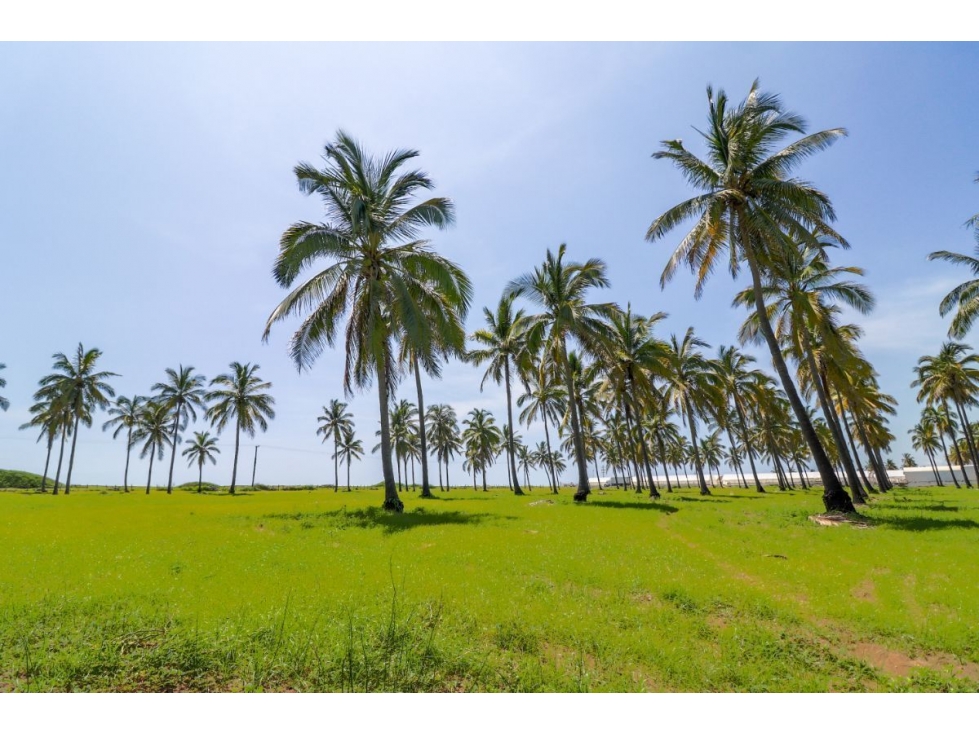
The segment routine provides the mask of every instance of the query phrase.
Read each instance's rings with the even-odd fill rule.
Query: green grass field
[[[742,691],[979,690],[979,491],[944,489],[898,489],[877,499],[866,512],[873,527],[818,527],[806,518],[822,509],[818,491],[755,493],[723,489],[706,499],[687,489],[656,502],[619,490],[595,493],[584,507],[572,504],[570,489],[555,497],[538,488],[526,497],[459,489],[426,502],[407,492],[405,515],[383,514],[378,490],[258,492],[243,495],[82,491],[57,497],[12,491],[0,492],[0,690],[271,690]]]

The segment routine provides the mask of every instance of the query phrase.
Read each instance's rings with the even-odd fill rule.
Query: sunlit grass
[[[79,491],[68,497],[0,492],[0,689],[31,690],[904,690],[976,690],[979,677],[979,588],[974,581],[979,555],[979,493],[947,488],[900,490],[874,498],[871,529],[818,527],[806,519],[823,508],[817,490],[767,493],[722,489],[706,499],[687,489],[655,502],[621,489],[594,494],[583,507],[572,503],[570,489],[555,497],[541,488],[520,499],[501,489],[485,493],[460,488],[427,501],[405,492],[406,514],[380,512],[378,490],[206,494]]]

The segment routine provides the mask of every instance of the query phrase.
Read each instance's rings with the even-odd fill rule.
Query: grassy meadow
[[[979,690],[979,586],[975,581],[979,558],[979,491],[901,488],[877,498],[865,512],[871,527],[819,527],[806,519],[822,509],[818,490],[767,493],[722,489],[706,499],[687,489],[655,502],[620,489],[594,493],[585,506],[538,488],[526,497],[458,488],[427,501],[407,492],[405,515],[383,513],[380,490],[251,492],[243,494],[81,491],[60,498],[12,490],[0,492],[0,691],[74,690],[747,691]]]

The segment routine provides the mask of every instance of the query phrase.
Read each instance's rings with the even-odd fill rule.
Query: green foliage
[[[14,470],[0,470],[0,488],[23,489],[40,489],[42,481],[42,476],[33,473]]]

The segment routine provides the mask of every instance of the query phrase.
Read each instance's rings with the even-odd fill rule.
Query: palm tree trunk
[[[177,435],[179,424],[179,405],[175,414],[171,440],[172,440],[172,446],[171,459],[169,467],[167,490],[167,495],[172,494],[172,477],[174,468],[177,440]]]
[[[411,491],[416,491],[417,484],[415,477],[415,459],[413,455],[410,456],[411,468],[411,473],[412,487]],[[407,467],[406,469],[406,479],[407,477]]]
[[[546,412],[542,408],[542,418],[544,425],[546,442],[548,454],[545,469],[548,474],[549,482],[552,493],[557,494],[557,481],[552,460],[551,461],[552,454],[551,441],[550,443],[548,424]]]
[[[748,244],[743,229],[740,233],[742,249],[745,252],[751,274],[753,291],[760,329],[769,348],[775,368],[813,458],[822,480],[824,489],[823,499],[825,511],[855,512],[852,501],[841,485],[836,475],[795,387],[768,318],[765,305],[760,273],[753,248]]]
[[[843,430],[848,440],[850,449],[855,459],[856,466],[867,491],[876,493],[877,491],[869,480],[863,467],[860,463],[857,449],[843,404],[837,392],[837,404],[842,422],[843,426]],[[878,484],[883,491],[884,485],[880,480],[879,468],[874,460],[869,447],[867,453],[874,471],[877,476]],[[865,433],[860,431],[861,439],[866,448],[868,445]]]
[[[934,457],[931,451],[925,451],[926,455],[928,458],[934,474],[936,482],[936,486],[944,486],[941,480]]]
[[[765,492],[760,482],[757,472],[755,463],[753,450],[747,434],[747,423],[744,411],[736,392],[733,396],[734,403],[739,417],[739,421],[742,434],[742,441],[745,447],[757,492],[761,493]]]
[[[59,484],[62,465],[65,441],[67,430],[67,426],[63,425],[62,428],[62,435],[60,444],[59,457],[53,491],[53,495],[59,495]]]
[[[886,466],[882,459],[879,448],[875,446],[871,446],[869,449],[873,451],[873,457],[880,470],[880,475],[882,482],[882,491],[893,489],[893,485],[887,474]]]
[[[41,493],[46,493],[46,484],[49,465],[50,457],[52,451],[54,436],[52,433],[48,432],[46,458],[44,470],[42,477]]]
[[[413,366],[415,377],[418,406],[419,434],[420,442],[420,458],[422,477],[422,486],[421,497],[425,498],[429,498],[433,497],[430,486],[428,466],[427,439],[425,421],[425,413],[423,393],[417,356],[413,351],[412,356]]]
[[[438,474],[439,478],[440,492],[444,492],[444,488],[442,476],[442,464],[440,460],[437,460]],[[423,496],[425,496],[423,492]]]
[[[351,462],[349,458],[346,463],[347,465],[347,492],[351,492],[350,477],[350,468]]]
[[[590,492],[588,485],[587,470],[587,464],[580,417],[578,410],[578,395],[574,388],[574,382],[567,354],[566,345],[562,337],[560,348],[560,357],[565,378],[566,388],[568,392],[568,407],[570,415],[572,435],[575,454],[575,461],[578,474],[578,487],[572,499],[576,502],[582,502],[587,501],[587,497]]]
[[[403,512],[404,505],[398,496],[394,480],[394,473],[392,465],[390,428],[388,411],[389,407],[388,380],[388,346],[386,341],[382,348],[381,363],[377,369],[381,432],[381,455],[383,476],[385,488],[385,495],[382,508],[395,512]]]
[[[864,491],[847,447],[835,412],[829,397],[829,386],[824,373],[816,363],[812,341],[809,332],[803,328],[802,333],[803,342],[801,350],[809,367],[812,383],[816,391],[819,404],[837,446],[838,453],[843,464],[851,491],[854,503],[862,503],[864,499]]]
[[[130,459],[132,444],[132,427],[130,426],[127,433],[127,445],[126,460],[124,474],[124,490],[127,494],[129,492],[128,483],[128,471],[130,463]]]
[[[950,457],[947,450],[946,444],[944,440],[944,435],[942,431],[936,431],[939,435],[940,440],[946,460],[953,482],[957,488],[961,488],[961,487],[954,471]],[[953,436],[953,442],[954,440],[954,434]]]
[[[738,484],[738,488],[741,488],[741,482],[738,476],[739,466],[740,462],[737,460],[736,455],[733,451],[735,447],[732,432],[728,423],[725,428],[729,440],[729,444],[732,450],[730,456],[733,470],[736,476],[736,480]],[[746,484],[744,488],[748,488]]]
[[[967,415],[961,403],[957,400],[953,400],[959,412],[961,419],[967,445],[971,454],[973,470],[976,474],[977,478],[977,482],[979,482],[979,458],[973,438],[971,425],[968,420]],[[968,479],[968,471],[962,466],[962,472],[966,479],[967,486],[971,486]]]
[[[659,458],[664,470],[664,475],[667,486],[667,492],[672,493],[673,492],[668,473],[668,467],[664,442],[663,441],[662,436],[657,430],[656,434],[659,451]]]
[[[397,492],[403,492],[402,474],[401,470],[402,462],[400,457],[396,457],[397,475]]]
[[[684,396],[684,401],[691,434],[692,449],[696,471],[700,487],[700,495],[710,495],[711,493],[708,488],[704,476],[699,451],[697,444],[696,419],[688,397]]]
[[[801,486],[805,489],[809,489],[805,478],[805,474],[800,460],[797,457],[796,462],[797,470],[799,474]]]
[[[445,460],[446,470],[446,492],[448,492],[451,486],[449,476],[449,460],[447,455]]]
[[[70,494],[71,481],[77,438],[80,416],[80,411],[76,411],[76,412],[72,444],[70,453],[68,470],[65,484],[64,493],[66,495]]]
[[[235,449],[233,461],[233,470],[231,483],[229,491],[230,495],[235,495],[236,491],[236,486],[237,464],[239,455],[240,433],[240,419],[236,421],[235,445]]]
[[[960,469],[962,472],[965,485],[970,488],[972,486],[967,473],[964,469],[961,460],[961,452],[957,451],[956,445],[957,443],[957,438],[954,426],[949,419],[948,424],[949,435],[952,441],[954,449],[958,455],[957,457],[960,461]],[[950,470],[954,478],[954,472],[952,469],[952,463],[946,451],[946,456]],[[947,402],[944,406],[946,414],[948,416]],[[956,480],[956,487],[960,486]],[[944,441],[942,438],[943,445],[944,447]]]
[[[483,466],[481,472],[482,478],[483,492],[488,492],[487,485],[486,472],[486,468],[487,467]]]
[[[203,460],[199,464],[199,477],[198,490],[198,494],[202,494],[202,478]]]
[[[337,493],[339,488],[338,469],[339,453],[338,448],[339,434],[338,436],[339,431],[338,427],[335,427],[333,432],[334,436],[334,453],[335,475],[335,493]]]
[[[473,484],[474,492],[478,492],[477,481],[477,468],[474,464],[473,467]]]
[[[147,483],[145,492],[146,496],[150,494],[151,480],[153,463],[154,455],[156,451],[156,447],[154,445],[150,453],[150,458]]]
[[[512,405],[509,362],[509,357],[505,357],[504,370],[506,393],[509,435],[508,440],[508,454],[509,466],[512,476],[514,494],[519,496],[524,494],[519,485],[516,466],[514,440],[514,427]]]

